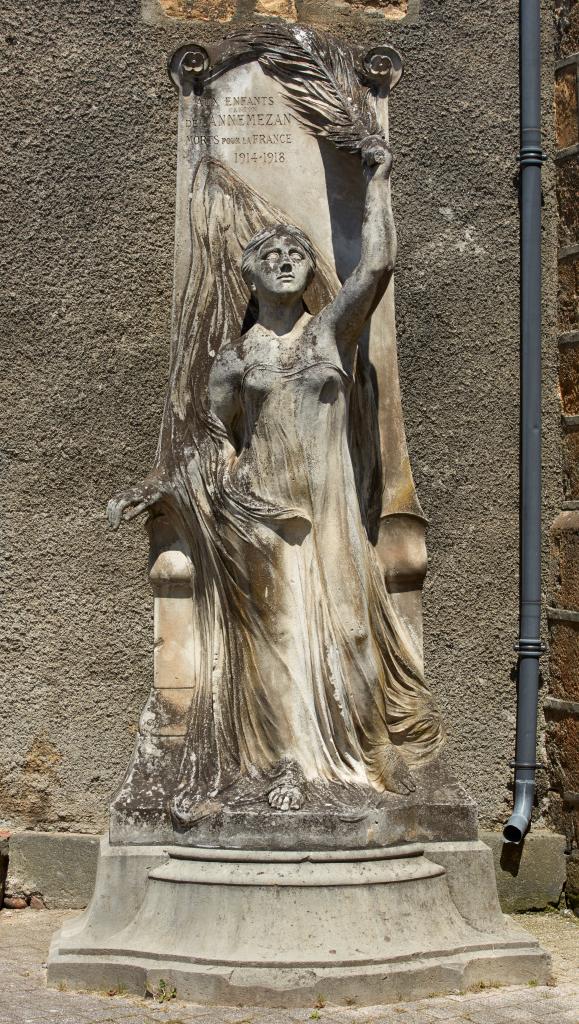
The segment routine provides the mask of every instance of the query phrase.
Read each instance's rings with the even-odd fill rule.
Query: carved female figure
[[[196,688],[177,792],[172,803],[173,820],[186,828],[199,816],[216,811],[239,779],[253,780],[274,809],[285,811],[300,809],[311,788],[359,786],[407,794],[415,788],[410,768],[433,757],[443,741],[440,720],[412,644],[391,600],[369,531],[368,505],[353,458],[353,406],[360,402],[358,344],[362,330],[388,284],[396,256],[396,237],[388,190],[392,158],[383,138],[367,137],[361,151],[367,185],[360,262],[347,280],[313,316],[303,302],[316,274],[316,251],[302,230],[284,223],[268,224],[264,207],[243,250],[241,272],[258,309],[254,325],[222,344],[215,358],[188,358],[186,343],[174,361],[169,406],[155,470],[143,485],[118,495],[108,506],[112,527],[145,511],[169,510],[189,545],[194,563],[199,652],[194,672]],[[214,196],[219,170],[207,163],[203,188]],[[190,400],[204,367],[207,395],[197,405]],[[220,315],[212,308],[208,332],[214,338]],[[246,204],[256,208],[255,194]]]

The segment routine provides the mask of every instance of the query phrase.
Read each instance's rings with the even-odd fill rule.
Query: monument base
[[[227,791],[227,802],[217,811],[203,814],[187,829],[175,830],[167,810],[176,781],[149,756],[135,758],[121,789],[111,806],[109,835],[113,845],[158,845],[243,850],[322,850],[379,848],[413,842],[430,843],[443,841],[449,835],[460,841],[475,840],[478,834],[477,804],[454,777],[445,760],[444,754],[428,764],[412,769],[416,789],[412,794],[378,793],[373,787],[306,784],[306,802],[300,810],[291,812],[289,829],[287,813],[275,810],[268,805],[267,793],[273,784],[273,779],[261,789],[243,778]],[[167,749],[161,746],[159,756]]]
[[[143,847],[113,847],[103,838],[95,894],[85,914],[65,925],[53,942],[48,963],[48,984],[81,989],[123,988],[136,993],[157,989],[162,981],[183,999],[204,1004],[309,1007],[319,998],[338,1005],[371,1005],[452,992],[479,985],[545,982],[549,975],[549,958],[532,937],[503,917],[498,905],[491,850],[478,841],[330,852],[252,851]]]

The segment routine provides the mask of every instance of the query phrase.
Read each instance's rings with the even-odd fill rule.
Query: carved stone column
[[[195,681],[196,663],[196,646],[194,633],[192,561],[184,543],[167,516],[152,516],[146,523],[150,541],[149,577],[154,597],[154,659],[153,684],[149,698],[141,716],[136,750],[124,782],[111,804],[110,831],[111,843],[122,843],[128,840],[146,843],[165,835],[169,840],[173,834],[167,805],[175,787]]]

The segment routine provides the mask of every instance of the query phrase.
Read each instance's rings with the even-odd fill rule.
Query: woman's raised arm
[[[379,137],[369,137],[363,144],[361,153],[368,181],[361,238],[361,256],[358,264],[346,281],[335,299],[320,315],[319,319],[322,327],[332,331],[336,339],[341,356],[347,363],[352,361],[359,336],[366,322],[384,293],[395,265],[397,246],[395,226],[391,207],[389,181],[392,164],[392,155],[386,141]]]

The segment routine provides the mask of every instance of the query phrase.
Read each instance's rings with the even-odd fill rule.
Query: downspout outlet
[[[515,796],[513,812],[502,832],[506,843],[519,844],[523,839],[529,829],[536,787],[535,780],[515,780]]]

